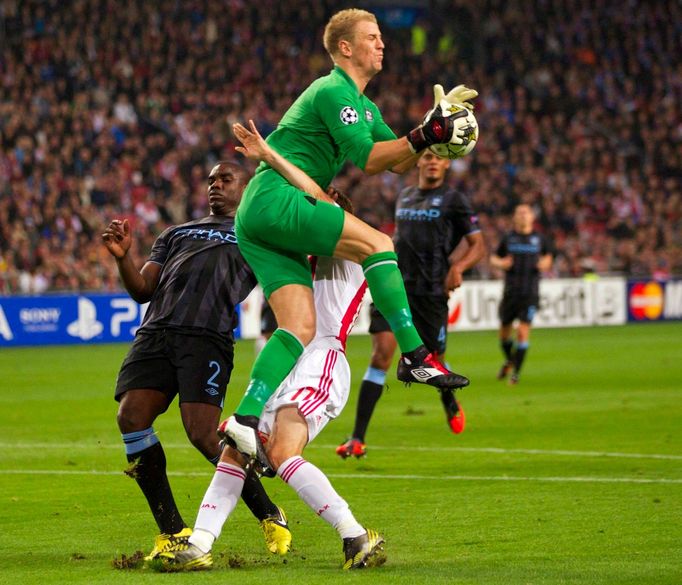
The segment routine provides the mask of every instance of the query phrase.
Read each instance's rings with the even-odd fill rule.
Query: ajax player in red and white
[[[340,414],[348,399],[350,388],[350,370],[345,353],[346,340],[356,318],[367,286],[361,266],[346,260],[319,257],[312,259],[314,304],[317,314],[316,336],[306,348],[289,375],[266,403],[259,425],[259,430],[271,468],[265,474],[276,475],[292,487],[313,512],[335,528],[343,542],[344,570],[380,565],[386,560],[383,551],[384,540],[375,530],[367,529],[355,519],[346,501],[337,493],[324,473],[302,456],[305,446],[316,437],[328,422]],[[210,568],[212,564],[211,549],[239,499],[244,482],[246,461],[235,449],[226,446],[200,508],[187,550],[163,554],[168,570],[196,570]],[[238,124],[234,128],[235,134],[244,145],[238,149],[249,158],[264,160],[299,188],[316,197],[323,193],[319,186],[302,171],[281,157],[267,145],[251,122],[251,131]],[[344,195],[333,192],[338,204],[351,213],[350,202]],[[219,429],[219,435],[224,435],[224,422]]]

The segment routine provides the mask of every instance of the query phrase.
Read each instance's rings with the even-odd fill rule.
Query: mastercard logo
[[[639,283],[632,286],[629,299],[630,311],[633,317],[638,320],[645,320],[643,319],[656,320],[661,316],[664,304],[664,299],[663,290],[660,284],[652,281],[647,283]]]

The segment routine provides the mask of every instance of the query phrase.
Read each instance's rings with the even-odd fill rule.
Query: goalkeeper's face
[[[352,60],[357,68],[361,70],[370,77],[381,71],[383,61],[384,45],[379,27],[376,23],[369,21],[359,21],[355,26],[354,35],[353,39],[350,43],[352,54]]]

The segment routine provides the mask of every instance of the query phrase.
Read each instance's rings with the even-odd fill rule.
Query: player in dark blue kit
[[[116,261],[123,284],[135,301],[149,303],[143,322],[119,371],[115,397],[120,402],[117,419],[130,465],[126,473],[135,479],[145,496],[160,531],[146,560],[157,558],[161,552],[186,549],[191,529],[186,526],[175,503],[166,472],[165,454],[152,425],[178,394],[182,420],[189,440],[212,464],[217,465],[221,451],[216,431],[233,365],[234,328],[237,323],[235,308],[254,288],[257,280],[239,251],[234,230],[234,216],[249,176],[239,165],[222,161],[211,170],[208,180],[209,216],[166,229],[156,241],[148,260],[139,271],[128,252],[133,241],[128,221],[113,220],[102,234],[103,243]],[[257,476],[249,474],[241,497],[261,523],[269,551],[283,554],[288,551],[291,538],[283,512],[268,498]]]
[[[477,217],[465,195],[444,184],[450,162],[426,150],[418,162],[419,177],[418,186],[405,188],[398,196],[395,216],[397,228],[394,241],[400,271],[403,277],[414,324],[427,349],[443,361],[445,355],[448,311],[448,294],[462,284],[462,274],[476,264],[485,254],[485,245],[479,229]],[[372,354],[370,364],[361,384],[357,407],[355,424],[352,437],[336,449],[337,454],[344,458],[351,456],[360,457],[365,454],[365,435],[375,406],[382,394],[387,370],[390,366],[396,347],[396,341],[387,322],[374,306],[369,330],[372,335]],[[440,393],[449,428],[456,433],[463,431],[464,417],[453,391],[443,389]],[[456,260],[452,253],[463,238],[466,242],[466,251]]]
[[[516,205],[513,217],[513,231],[504,236],[497,249],[490,259],[492,266],[505,271],[505,285],[503,297],[499,309],[500,325],[499,338],[505,360],[497,376],[500,381],[504,379],[511,373],[508,384],[513,385],[518,383],[520,370],[528,350],[531,324],[539,303],[539,281],[541,273],[549,270],[554,259],[545,236],[533,230],[534,214],[530,206],[526,204]],[[512,336],[513,332],[513,322],[518,319],[517,342],[515,348]]]

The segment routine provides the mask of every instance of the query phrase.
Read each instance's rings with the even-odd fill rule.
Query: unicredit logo
[[[632,286],[629,297],[630,311],[634,319],[641,320],[657,320],[661,315],[663,310],[664,302],[663,290],[660,284],[654,281],[646,283],[638,283]]]

